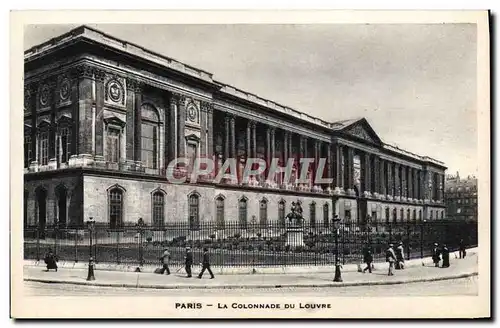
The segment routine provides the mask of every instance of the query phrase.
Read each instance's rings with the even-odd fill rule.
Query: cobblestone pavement
[[[325,297],[329,296],[348,297],[356,297],[425,296],[443,296],[454,295],[475,296],[478,292],[478,277],[475,277],[430,282],[414,283],[399,285],[361,286],[330,288],[321,287],[311,288],[276,288],[242,289],[188,289],[182,290],[183,296],[212,296],[216,294],[222,294],[226,297],[237,296],[305,296]],[[140,296],[175,297],[179,295],[179,290],[135,288],[125,288],[90,286],[81,286],[62,284],[52,284],[33,282],[24,282],[24,295],[29,296]]]

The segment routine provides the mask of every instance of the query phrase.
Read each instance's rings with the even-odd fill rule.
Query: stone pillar
[[[423,170],[419,170],[418,174],[419,176],[419,197],[422,202],[424,201],[426,197],[425,190],[425,175]]]
[[[252,126],[252,121],[250,120],[247,121],[246,136],[246,155],[247,159],[252,157],[252,129],[251,124]]]
[[[170,112],[169,119],[170,117],[169,124],[169,153],[169,159],[170,161],[178,157],[177,140],[177,135],[178,133],[177,124],[178,108],[179,94],[170,94],[170,100],[169,105],[170,103],[169,114]]]
[[[93,68],[90,66],[84,64],[77,67],[78,71],[78,109],[77,113],[78,121],[78,153],[79,157],[89,156],[92,152],[91,135],[91,121],[92,99],[92,90]],[[49,143],[50,141],[50,135],[49,137]],[[50,153],[49,155],[49,161],[50,159]]]
[[[142,100],[142,94],[140,86],[136,85],[134,89],[134,104],[135,122],[134,127],[135,125],[134,134],[134,160],[137,165],[141,164],[141,142],[142,120],[141,110]]]
[[[290,155],[289,150],[289,136],[290,132],[286,131],[284,131],[283,136],[284,136],[283,143],[283,166],[286,166],[287,161]]]
[[[374,197],[378,197],[380,193],[380,182],[379,180],[380,176],[379,169],[380,171],[379,159],[377,155],[373,155],[373,174],[372,172],[373,181],[372,186],[373,184],[373,188],[372,192]]]
[[[29,95],[25,95],[28,108],[30,109],[31,115],[31,129],[30,133],[31,141],[31,162],[37,162],[37,142],[38,144],[37,135],[37,90],[36,85],[32,84],[27,87],[26,93]],[[75,154],[76,148],[76,139],[77,131],[75,128],[75,121],[77,122],[76,116],[73,112],[73,119],[74,123],[72,131],[72,148],[71,150],[72,154]],[[28,167],[30,167],[32,163],[28,163]],[[73,101],[77,104],[77,99]]]
[[[371,154],[367,153],[364,153],[362,166],[363,164],[363,169],[362,171],[363,175],[362,180],[364,184],[363,189],[364,189],[363,194],[363,196],[368,197],[372,196],[371,195],[371,179],[370,160]]]
[[[270,149],[271,157],[270,155],[269,165],[276,156],[276,140],[275,136],[276,130],[274,127],[270,127],[270,134],[271,140]]]
[[[321,143],[322,142],[318,140],[314,140],[314,163],[312,167],[312,176],[313,182],[312,180],[313,185],[316,178],[316,176],[318,173],[318,164],[320,156]]]
[[[257,148],[256,130],[256,122],[252,121],[251,125],[252,135],[252,143],[251,147],[252,151],[251,152],[251,156],[255,158],[257,157],[257,153],[256,146]]]
[[[224,161],[226,161],[230,157],[230,116],[227,114],[226,114],[225,119],[225,129],[224,148]]]
[[[348,181],[348,193],[351,195],[355,195],[354,188],[354,176],[353,165],[354,149],[350,147],[347,147],[348,166],[347,169],[348,175],[347,173]]]
[[[235,124],[235,117],[233,114],[230,118],[230,157],[232,158],[236,158],[237,153],[236,150],[236,139],[235,135],[236,131]]]
[[[424,196],[424,200],[426,203],[430,202],[431,196],[430,183],[430,172],[427,170],[425,170],[424,175]]]
[[[379,164],[380,168],[379,172],[380,186],[380,197],[383,199],[385,199],[388,192],[387,191],[387,184],[385,170],[386,172],[386,162],[384,159],[380,159]]]
[[[50,168],[54,169],[57,167],[56,150],[56,132],[57,128],[56,119],[56,114],[57,110],[56,103],[57,98],[56,89],[56,82],[52,80],[48,82],[50,91],[48,99],[50,106],[50,118],[49,137],[48,141],[49,145],[48,150],[48,164]],[[89,130],[89,133],[86,133],[88,139],[87,141],[90,145],[88,154],[91,154],[91,149],[92,145],[91,142],[91,138],[88,134],[90,134],[91,124],[88,124],[85,128]],[[91,123],[91,114],[87,113],[88,117],[87,118]],[[92,99],[90,104],[92,107]],[[93,81],[91,78],[91,84]]]
[[[104,161],[104,157],[103,146],[104,142],[103,138],[104,132],[104,117],[103,113],[104,109],[105,89],[104,82],[105,74],[102,70],[95,73],[96,82],[95,80],[96,88],[96,94],[95,105],[96,109],[95,132],[95,150],[96,160]]]
[[[266,152],[265,158],[266,164],[266,168],[265,172],[267,177],[268,170],[269,168],[272,155],[271,148],[271,136],[272,132],[271,131],[271,127],[267,126],[266,129],[266,148],[265,146]]]
[[[213,104],[209,104],[207,107],[207,134],[206,132],[207,138],[207,147],[208,151],[207,155],[209,158],[213,158],[214,153],[213,134]]]
[[[408,190],[408,194],[407,196],[409,201],[412,201],[413,199],[413,189],[412,174],[412,170],[414,170],[410,167],[408,167],[407,170],[407,180]]]
[[[400,172],[400,165],[397,163],[395,163],[394,166],[394,176],[395,194],[395,199],[397,200],[401,200],[401,189]]]
[[[439,201],[442,202],[444,201],[444,196],[445,180],[445,176],[442,174],[440,174],[439,177],[440,181],[439,188]]]
[[[178,156],[181,157],[185,157],[185,152],[186,144],[185,133],[186,111],[186,105],[185,107],[186,97],[182,95],[181,95],[179,100],[178,111],[178,134],[179,132],[178,139]]]
[[[332,146],[329,142],[327,145],[327,178],[329,179],[333,178],[333,168],[334,162],[333,157]],[[331,191],[332,187],[331,182],[328,186],[328,187]]]
[[[291,157],[293,152],[292,150],[293,144],[292,145],[293,139],[293,133],[289,132],[291,133],[288,133],[288,157],[284,159],[287,161],[289,156],[290,157]]]
[[[401,165],[401,178],[400,176],[401,182],[401,198],[402,200],[406,200],[408,195],[407,180],[407,175],[406,170],[407,172],[407,167],[403,165]]]
[[[388,196],[388,199],[391,200],[394,198],[395,194],[395,190],[394,173],[394,163],[388,161],[387,164],[387,179],[388,183],[387,188],[388,188],[387,192]]]

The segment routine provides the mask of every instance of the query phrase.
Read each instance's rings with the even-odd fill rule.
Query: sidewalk
[[[270,274],[238,275],[216,275],[215,279],[210,279],[207,272],[201,280],[197,278],[199,267],[193,267],[193,278],[186,278],[183,270],[176,273],[174,269],[169,276],[150,273],[141,273],[110,271],[95,271],[96,281],[86,281],[87,269],[70,269],[62,268],[57,271],[45,272],[43,266],[24,266],[24,281],[114,287],[169,289],[226,289],[249,288],[312,287],[337,287],[371,285],[386,285],[428,281],[433,281],[462,278],[477,275],[477,254],[473,253],[461,260],[450,257],[450,268],[437,268],[427,263],[423,266],[411,266],[404,270],[396,270],[394,276],[387,276],[387,265],[377,265],[374,273],[342,272],[343,283],[333,282],[334,272],[333,266],[330,273]]]

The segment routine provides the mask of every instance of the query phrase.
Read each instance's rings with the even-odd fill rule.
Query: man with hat
[[[397,247],[395,252],[397,261],[396,265],[396,269],[404,269],[404,252],[403,243],[404,242],[400,241],[398,247]]]
[[[389,244],[389,248],[386,251],[386,262],[390,263],[389,264],[389,266],[388,275],[391,276],[395,274],[393,272],[394,268],[394,264],[396,260],[396,256],[394,252],[393,247],[394,246],[391,242],[391,244]]]
[[[433,262],[435,265],[435,267],[439,267],[440,257],[440,252],[438,243],[434,243],[434,247],[432,252],[432,256]]]
[[[449,253],[449,249],[448,249],[446,244],[443,244],[442,251],[442,266],[443,268],[447,268],[450,266]]]
[[[169,263],[171,256],[171,255],[168,249],[166,247],[161,257],[160,258],[162,262],[163,266],[161,272],[162,275],[165,271],[167,275],[170,275]]]
[[[192,274],[191,267],[193,264],[193,256],[190,246],[186,247],[185,267],[185,268],[187,275],[188,278],[192,277]]]
[[[201,279],[205,270],[207,270],[211,277],[211,279],[213,279],[215,278],[210,266],[209,254],[208,253],[208,248],[205,247],[203,250],[204,252],[203,254],[202,269],[198,276],[199,279]]]

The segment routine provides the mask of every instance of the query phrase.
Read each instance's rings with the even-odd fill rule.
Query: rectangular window
[[[119,142],[120,138],[120,132],[119,130],[110,128],[107,132],[107,142],[106,147],[107,145],[106,154],[106,160],[109,162],[113,163],[117,163],[119,162],[120,154],[119,148],[120,144]]]
[[[157,169],[157,128],[153,125],[146,123],[142,123],[141,142],[141,157],[143,165],[148,168]]]
[[[48,131],[44,131],[40,133],[40,165],[47,165],[48,163],[48,156],[49,144]]]
[[[310,207],[310,223],[311,227],[316,227],[316,211],[316,206],[315,204],[311,204]]]
[[[29,167],[30,164],[33,159],[32,156],[32,143],[31,136],[29,135],[25,135],[24,138],[24,160],[25,164],[24,165],[25,167]]]
[[[344,213],[345,219],[346,222],[350,222],[351,220],[351,210],[345,210],[345,215]]]
[[[60,134],[60,145],[62,153],[61,156],[61,163],[65,163],[69,162],[69,158],[71,153],[71,133],[69,127],[65,127],[61,129]]]

